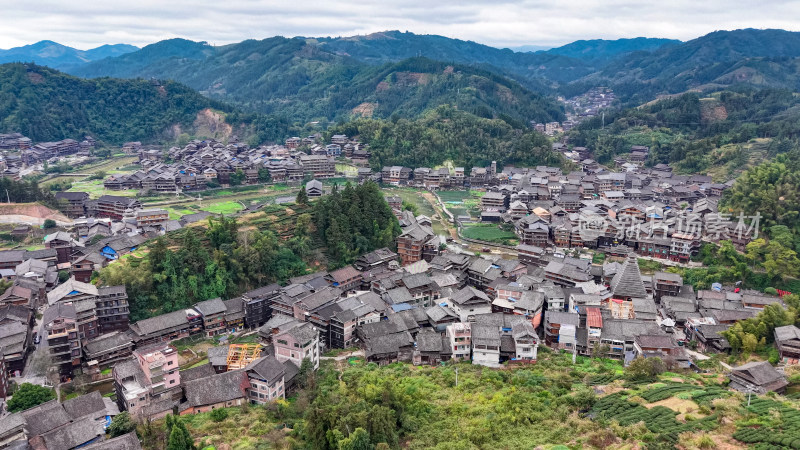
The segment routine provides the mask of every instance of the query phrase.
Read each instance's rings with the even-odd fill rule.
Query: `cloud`
[[[437,34],[496,46],[545,45],[558,46],[578,39],[615,38],[646,36],[688,40],[716,30],[752,27],[797,30],[796,17],[800,17],[800,1],[764,0],[755,8],[750,0],[672,0],[668,2],[637,2],[629,0],[573,0],[566,2],[535,0],[514,1],[510,0],[397,0],[390,2],[375,0],[314,1],[238,0],[233,1],[183,0],[88,1],[40,0],[0,0],[3,22],[0,32],[0,48],[8,48],[47,39],[84,49],[107,43],[128,43],[141,46],[167,38],[180,37],[220,45],[252,38],[259,39],[276,35],[291,36],[346,36],[395,29],[425,34]]]

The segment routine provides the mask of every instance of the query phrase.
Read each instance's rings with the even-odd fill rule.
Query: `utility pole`
[[[602,129],[604,129],[604,110],[601,114],[602,120],[601,118],[602,122]]]
[[[10,203],[11,203],[10,201],[10,197],[8,189],[6,189],[7,197],[7,202]]]

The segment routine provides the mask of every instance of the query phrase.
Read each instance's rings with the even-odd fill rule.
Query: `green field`
[[[518,241],[517,237],[513,231],[504,231],[500,229],[495,225],[489,224],[476,224],[463,227],[462,230],[462,234],[467,238],[508,245],[516,245]]]
[[[98,198],[103,195],[110,195],[130,197],[135,197],[138,192],[137,190],[109,190],[104,188],[103,184],[103,180],[93,180],[89,181],[73,181],[71,189],[68,190],[71,192],[87,192],[93,199]]]
[[[443,202],[447,203],[450,202],[463,202],[465,199],[473,197],[470,191],[456,191],[444,190],[442,191],[438,191],[437,194]]]
[[[74,172],[81,173],[95,173],[99,171],[103,171],[107,173],[121,173],[125,171],[132,172],[139,169],[138,165],[134,166],[132,165],[138,161],[138,158],[134,156],[128,156],[104,158],[100,161],[84,166],[79,166],[74,169]],[[127,170],[119,170],[121,169],[129,169]]]
[[[208,205],[201,208],[202,210],[217,214],[233,214],[238,212],[243,209],[241,204],[236,201],[225,201]]]
[[[356,178],[358,175],[358,168],[354,165],[343,163],[338,163],[338,161],[335,165],[335,169],[337,173],[344,173],[345,176],[349,178]]]

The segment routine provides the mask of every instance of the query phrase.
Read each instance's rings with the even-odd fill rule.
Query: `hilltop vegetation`
[[[250,40],[221,47],[181,40],[164,41],[146,47],[138,52],[91,63],[71,71],[78,76],[152,77],[178,80],[211,97],[232,102],[250,110],[268,114],[279,113],[295,120],[337,120],[356,115],[387,117],[394,114],[404,117],[413,117],[432,107],[447,103],[487,118],[504,114],[523,121],[532,120],[543,121],[559,119],[563,113],[555,103],[529,91],[515,82],[479,68],[416,58],[374,66],[343,54],[327,51],[325,45],[315,45],[304,40],[274,37],[260,41]]]
[[[323,360],[319,371],[299,376],[300,390],[290,398],[269,405],[228,408],[225,413],[206,413],[179,417],[199,448],[228,445],[232,448],[302,448],[322,450],[351,449],[399,449],[638,448],[654,450],[680,448],[733,448],[745,442],[769,442],[769,437],[757,432],[760,425],[780,434],[780,439],[794,440],[794,417],[799,413],[796,400],[754,398],[749,409],[746,398],[725,388],[725,378],[715,373],[715,362],[706,364],[712,373],[664,372],[664,363],[656,358],[636,360],[625,370],[620,362],[579,357],[574,365],[571,355],[540,348],[537,364],[496,369],[463,363],[432,367],[397,363],[386,366],[367,364],[359,358],[349,364]],[[163,448],[165,428],[163,420],[138,427],[146,449]],[[778,408],[779,413],[767,414],[769,410]]]
[[[110,285],[125,285],[130,295],[131,320],[134,321],[188,307],[197,302],[217,297],[231,298],[248,290],[275,282],[282,282],[291,277],[304,274],[307,267],[304,261],[311,253],[311,215],[299,213],[295,220],[294,235],[285,241],[279,238],[273,230],[240,229],[236,218],[219,217],[209,220],[207,227],[189,227],[152,242],[147,253],[139,257],[131,257],[103,269],[99,275],[103,283]],[[298,212],[307,210],[304,206],[297,205]]]
[[[610,85],[619,95],[636,103],[646,102],[661,94],[681,93],[691,89],[705,90],[740,84],[762,87],[782,87],[795,90],[799,88],[797,67],[800,55],[800,33],[781,30],[742,29],[730,31],[717,31],[678,45],[665,46],[650,53],[633,53],[624,58],[613,60],[601,70],[577,81],[568,90],[575,93],[583,92],[587,86]]]
[[[561,166],[565,164],[561,156],[552,151],[550,140],[542,134],[516,127],[503,120],[480,118],[447,106],[442,106],[417,119],[380,120],[374,119],[361,119],[333,127],[329,130],[329,134],[343,133],[349,136],[358,136],[362,142],[369,144],[372,155],[370,162],[374,168],[379,169],[385,165],[405,165],[411,167],[433,167],[449,161],[458,166],[465,166],[468,170],[473,166],[485,166],[494,160],[501,164],[516,164],[524,166],[548,165]]]
[[[681,173],[703,173],[715,167],[726,166],[729,170],[724,174],[726,178],[747,167],[753,148],[764,151],[758,156],[761,160],[786,152],[794,146],[793,142],[800,134],[800,126],[796,120],[800,105],[800,99],[789,90],[741,88],[716,92],[707,96],[690,93],[646,104],[640,107],[606,112],[604,126],[598,117],[586,121],[570,133],[570,143],[589,147],[594,150],[595,159],[604,164],[611,163],[615,155],[629,152],[631,145],[648,145],[651,149],[648,165],[663,163],[673,164]],[[756,146],[746,145],[759,138],[770,138]]]
[[[113,144],[136,140],[147,142],[164,139],[172,140],[173,127],[178,127],[185,131],[192,131],[199,112],[209,108],[219,111],[242,137],[253,135],[262,141],[269,139],[283,139],[288,133],[289,126],[286,121],[272,117],[240,113],[225,104],[204,97],[188,87],[175,82],[152,83],[141,79],[131,80],[104,78],[89,80],[81,79],[44,67],[28,64],[13,63],[0,65],[0,132],[20,132],[36,142],[69,138],[81,139],[88,134],[103,142]]]
[[[354,186],[348,182],[342,190],[335,186],[332,193],[317,200],[313,208],[313,220],[319,239],[325,244],[331,267],[340,267],[353,262],[359,255],[384,247],[391,247],[395,245],[394,239],[400,234],[400,226],[377,184],[372,182]]]

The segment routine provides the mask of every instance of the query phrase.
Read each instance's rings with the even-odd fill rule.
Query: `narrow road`
[[[710,357],[701,353],[685,348],[685,351],[691,356],[697,360],[706,360],[710,359]],[[725,369],[729,371],[733,368],[729,365],[721,361],[718,361],[721,366]]]
[[[364,357],[365,355],[364,350],[359,350],[347,353],[344,353],[334,357],[330,357],[320,356],[320,360],[326,360],[343,361],[351,357]]]

